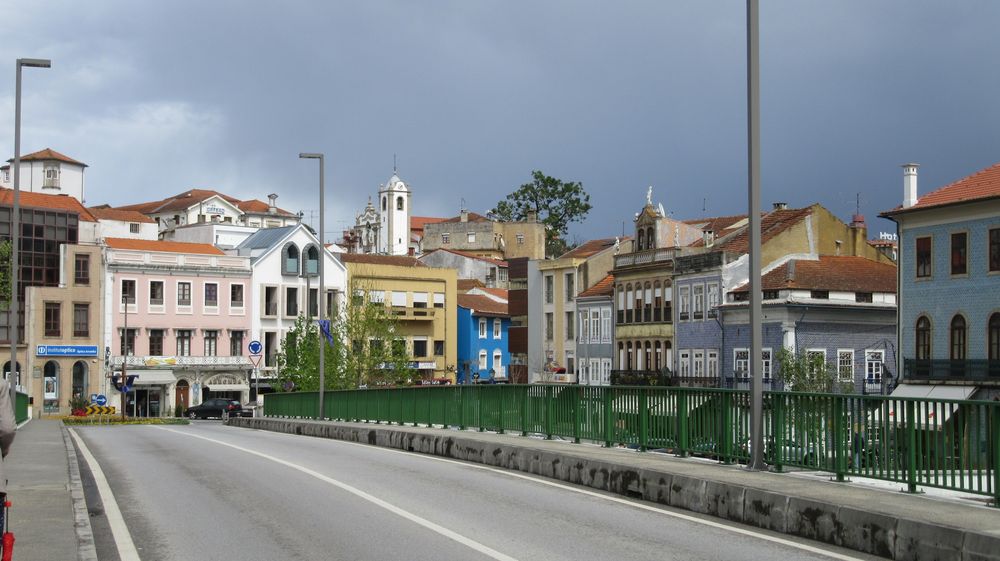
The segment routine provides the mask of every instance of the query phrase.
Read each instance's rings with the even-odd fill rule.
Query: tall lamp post
[[[322,327],[325,315],[325,263],[326,251],[324,239],[325,232],[324,211],[324,155],[320,153],[300,153],[299,157],[303,159],[319,159],[319,230],[318,235],[320,242],[318,305],[318,322]],[[321,421],[324,417],[325,366],[325,348],[327,343],[320,327],[318,335],[320,339],[319,344],[319,380],[318,417]],[[307,309],[308,307],[308,291],[307,293]]]
[[[759,109],[760,105],[759,62],[759,0],[747,0],[747,62],[748,170],[749,273],[750,306],[749,310],[750,338],[751,410],[750,425],[751,439],[751,455],[748,468],[752,470],[762,470],[767,469],[763,459],[762,348],[761,235],[760,202],[760,140]]]
[[[10,373],[13,374],[17,368],[17,354],[19,314],[19,302],[18,291],[19,269],[18,257],[20,226],[20,199],[19,195],[20,177],[20,139],[21,117],[21,81],[22,67],[47,68],[51,67],[51,61],[47,59],[36,59],[22,58],[16,60],[15,121],[14,131],[13,200],[13,208],[11,222],[11,236],[10,285],[11,289],[8,322],[8,331],[10,343],[11,364]],[[16,404],[15,384],[11,383],[9,388],[11,404]]]

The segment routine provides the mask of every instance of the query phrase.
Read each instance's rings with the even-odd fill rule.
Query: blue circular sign
[[[251,354],[256,355],[261,354],[262,350],[262,344],[258,340],[254,340],[249,343],[248,348]]]
[[[93,401],[96,405],[103,406],[107,404],[107,398],[106,396],[102,394],[98,394]]]

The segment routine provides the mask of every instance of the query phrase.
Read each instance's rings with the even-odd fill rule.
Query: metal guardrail
[[[29,397],[26,393],[19,392],[15,392],[15,422],[19,424],[29,419],[28,411],[29,401]]]
[[[324,417],[337,420],[452,427],[562,437],[647,450],[662,449],[681,455],[707,456],[724,463],[741,463],[749,460],[750,392],[721,388],[536,385],[475,385],[335,391],[326,393]],[[764,392],[764,458],[777,470],[790,466],[833,472],[839,481],[851,475],[904,483],[911,492],[923,485],[994,497],[994,505],[1000,505],[1000,402],[919,399],[864,395]],[[317,418],[317,393],[266,394],[264,403],[265,417]]]

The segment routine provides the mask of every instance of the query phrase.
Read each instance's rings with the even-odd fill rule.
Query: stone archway
[[[247,400],[249,395],[249,385],[245,375],[237,373],[228,372],[215,374],[206,378],[202,383],[202,400],[212,397],[219,397],[239,400],[243,402]]]
[[[175,409],[179,408],[182,415],[190,405],[190,391],[189,382],[185,379],[180,379],[175,386]]]

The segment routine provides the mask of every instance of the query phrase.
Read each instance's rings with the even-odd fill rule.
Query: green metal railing
[[[717,388],[537,385],[469,385],[335,391],[326,393],[324,418],[349,421],[453,427],[505,433],[535,434],[648,450],[665,450],[681,456],[695,455],[713,458],[724,463],[737,463],[749,460],[750,400],[749,391]],[[764,392],[764,458],[777,470],[790,466],[832,472],[839,481],[851,475],[904,483],[912,493],[921,485],[990,496],[1000,506],[1000,402],[920,399],[861,395]],[[317,418],[317,393],[268,393],[263,406],[267,417]]]
[[[20,424],[28,419],[28,413],[29,397],[27,394],[19,392],[15,392],[16,399],[15,400],[15,419],[16,423]]]

